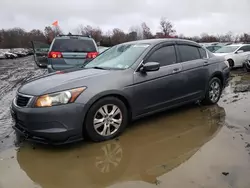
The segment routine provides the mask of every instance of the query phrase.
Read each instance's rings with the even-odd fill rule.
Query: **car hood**
[[[232,53],[214,53],[214,55],[219,56],[225,56],[230,54]]]
[[[24,94],[28,95],[37,96],[49,93],[51,93],[64,90],[69,89],[85,86],[86,86],[84,80],[86,80],[92,77],[97,77],[102,75],[107,74],[112,71],[107,70],[91,69],[76,69],[78,70],[73,70],[59,71],[55,73],[49,74],[42,76],[34,78],[23,84],[18,90],[18,92]]]

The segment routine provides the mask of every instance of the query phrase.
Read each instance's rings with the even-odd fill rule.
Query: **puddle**
[[[166,173],[179,165],[196,153],[203,144],[210,140],[224,123],[225,119],[225,110],[217,105],[209,108],[203,107],[198,107],[193,105],[178,109],[164,113],[138,121],[128,128],[122,136],[118,139],[101,143],[80,143],[70,148],[50,148],[39,145],[33,146],[26,142],[16,154],[15,158],[23,171],[33,182],[45,188],[54,187],[66,188],[71,187],[103,187],[110,186],[116,183],[126,181],[139,180],[153,184],[157,182],[157,177]],[[7,182],[4,188],[10,187]],[[0,169],[2,169],[1,160],[0,162]]]

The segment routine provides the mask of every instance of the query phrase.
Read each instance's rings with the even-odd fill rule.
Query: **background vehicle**
[[[215,45],[216,45],[220,42],[206,42],[208,43],[204,42],[206,43],[198,43],[202,46],[205,47]]]
[[[206,46],[206,50],[207,48],[210,52],[214,52],[221,48],[223,46],[215,45],[209,45],[211,46]]]
[[[27,50],[22,48],[14,48],[16,49],[11,49],[10,52],[17,55],[19,57],[24,57],[28,55]]]
[[[98,56],[89,63],[82,69],[61,71],[60,74],[50,74],[29,81],[18,89],[18,93],[12,104],[12,115],[17,123],[15,129],[25,135],[31,140],[38,140],[44,142],[54,142],[61,143],[70,142],[88,137],[94,141],[102,141],[114,138],[120,134],[125,128],[130,119],[134,120],[142,117],[151,114],[188,103],[199,101],[205,104],[216,104],[220,98],[223,89],[226,84],[229,77],[229,69],[225,62],[224,58],[215,56],[210,52],[203,48],[195,42],[175,39],[153,39],[124,43],[113,47]]]
[[[5,53],[1,52],[0,53],[0,59],[5,59],[6,58]]]
[[[250,53],[250,44],[231,44],[233,45],[228,45],[221,48],[214,52],[215,55],[217,56],[221,56],[225,57],[225,58],[228,62],[230,67],[243,67],[244,63],[245,62],[247,57]]]
[[[7,59],[14,59],[18,57],[16,54],[9,52],[5,52],[5,55]]]
[[[48,44],[43,43],[34,41],[32,41],[32,43],[34,59],[38,67],[45,68],[47,67],[48,61],[48,53],[50,45]],[[28,52],[30,54],[32,53],[30,49]]]
[[[55,38],[50,47],[48,54],[48,70],[49,72],[53,72],[58,70],[62,70],[79,66],[83,65],[87,63],[98,55],[98,50],[97,46],[95,42],[92,38],[84,36],[74,35],[60,35],[56,37]]]

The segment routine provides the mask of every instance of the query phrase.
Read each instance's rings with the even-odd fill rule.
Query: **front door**
[[[181,96],[179,91],[183,86],[184,81],[181,75],[182,69],[182,65],[177,62],[176,50],[174,45],[160,45],[162,46],[157,46],[154,50],[150,52],[149,56],[145,58],[143,63],[152,62],[156,62],[160,63],[161,68],[157,71],[152,72],[142,73],[138,71],[134,73],[134,92],[133,101],[135,108],[135,113],[137,116],[143,114],[157,110],[161,109],[168,106],[174,105]]]
[[[34,41],[32,41],[32,45],[34,56],[34,61],[36,62],[37,66],[45,68],[47,67],[48,60],[47,58],[50,45],[45,43]]]

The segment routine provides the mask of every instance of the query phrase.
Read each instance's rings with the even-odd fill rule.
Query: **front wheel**
[[[250,60],[247,60],[244,67],[245,67],[246,71],[249,72],[250,72]]]
[[[234,66],[234,61],[231,59],[229,59],[227,60],[230,68],[233,68]]]
[[[108,140],[116,137],[124,130],[128,122],[128,111],[125,105],[122,101],[117,98],[113,97],[106,97],[101,99],[92,105],[87,114],[86,119],[83,130],[84,132],[83,134],[87,133],[87,136],[93,141],[98,141],[96,142]]]
[[[216,104],[219,100],[221,96],[222,90],[222,84],[220,79],[216,77],[214,77],[209,81],[209,85],[207,90],[206,93],[204,100],[201,102],[204,104],[213,105],[211,104]]]

